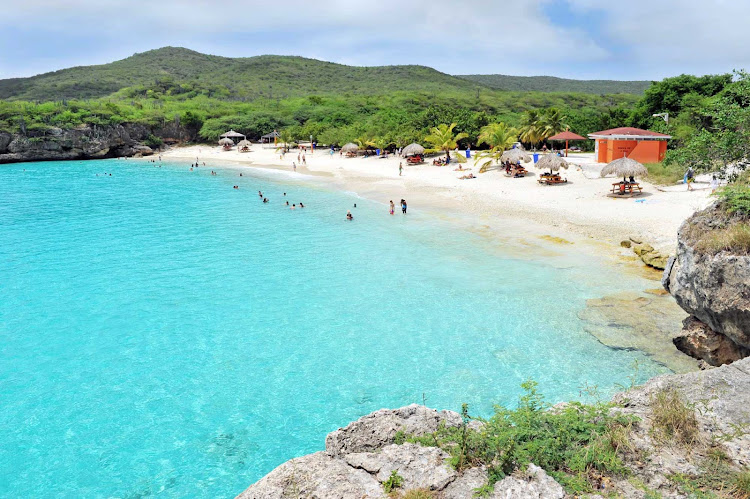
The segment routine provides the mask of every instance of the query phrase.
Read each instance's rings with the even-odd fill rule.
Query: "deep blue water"
[[[457,226],[436,220],[412,206],[408,216],[389,216],[386,206],[296,180],[224,169],[210,176],[210,167],[191,172],[184,166],[110,160],[83,162],[33,163],[0,167],[0,497],[231,497],[288,458],[322,449],[325,434],[372,410],[425,401],[431,407],[457,409],[466,401],[474,414],[490,415],[493,403],[515,404],[523,381],[533,377],[551,402],[578,397],[583,381],[612,392],[616,383],[628,383],[634,360],[639,360],[641,379],[665,371],[638,353],[609,349],[584,332],[576,315],[588,300],[627,282],[581,266],[557,268],[544,260],[513,259],[503,248]],[[283,200],[306,203],[305,209],[287,210]],[[356,201],[355,220],[347,223],[343,215]],[[259,188],[272,201],[260,203]]]

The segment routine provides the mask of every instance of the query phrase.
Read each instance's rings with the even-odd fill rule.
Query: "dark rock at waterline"
[[[679,231],[676,255],[668,261],[663,276],[662,285],[675,299],[679,306],[702,323],[713,332],[723,335],[737,345],[736,352],[747,352],[750,347],[750,256],[734,254],[728,251],[722,251],[715,254],[698,251],[690,239],[691,234],[701,233],[713,229],[724,217],[718,207],[716,205],[695,214],[682,225]],[[713,335],[693,335],[693,349],[698,349],[697,342],[703,336],[708,343],[703,350],[710,351],[716,346],[717,340]]]
[[[739,360],[750,355],[750,350],[735,343],[727,337],[710,329],[707,325],[691,315],[683,321],[683,331],[672,340],[677,349],[697,359],[702,360],[712,366],[719,366]]]
[[[29,131],[23,134],[14,134],[0,131],[0,163],[114,158],[115,157],[136,157],[149,156],[155,152],[144,142],[152,135],[174,142],[196,139],[195,137],[177,125],[170,123],[161,128],[155,128],[143,125],[126,123],[117,125],[99,126],[80,126],[72,129],[50,128],[43,131]]]

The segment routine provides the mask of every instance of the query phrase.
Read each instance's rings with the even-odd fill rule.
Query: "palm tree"
[[[501,156],[506,149],[510,149],[518,139],[519,132],[516,128],[510,127],[506,124],[501,122],[487,125],[481,128],[478,139],[478,144],[484,143],[490,146],[490,150],[479,153],[474,163],[476,164],[483,160],[480,170],[480,174],[486,172],[493,163],[499,162]]]
[[[384,137],[375,137],[366,143],[366,144],[382,151],[384,151],[390,146],[394,144],[394,142],[389,140]]]
[[[445,124],[440,124],[436,127],[432,127],[429,134],[423,140],[434,147],[426,152],[439,152],[441,151],[446,153],[446,158],[450,161],[450,150],[454,149],[458,146],[457,142],[462,139],[467,138],[468,134],[462,132],[454,135],[453,131],[456,126],[456,122],[449,125]]]
[[[531,144],[532,146],[540,140],[540,128],[539,130],[540,114],[538,110],[528,110],[522,116],[520,128],[520,137],[521,141]]]
[[[564,120],[564,115],[557,108],[550,108],[543,111],[541,114],[537,124],[539,140],[544,140],[556,134],[564,131],[568,128]]]

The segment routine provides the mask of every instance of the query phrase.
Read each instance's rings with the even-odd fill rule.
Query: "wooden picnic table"
[[[612,194],[633,194],[636,188],[638,193],[642,192],[641,186],[637,183],[630,183],[632,182],[624,183],[622,182],[612,183]]]

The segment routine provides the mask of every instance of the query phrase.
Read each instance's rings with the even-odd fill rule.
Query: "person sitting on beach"
[[[461,164],[459,164],[458,168],[454,169],[454,171],[462,171],[464,170]]]
[[[634,184],[635,182],[634,176],[632,174],[629,178],[629,183]]]
[[[353,220],[353,216],[350,211],[347,211],[346,219],[350,221]]]

